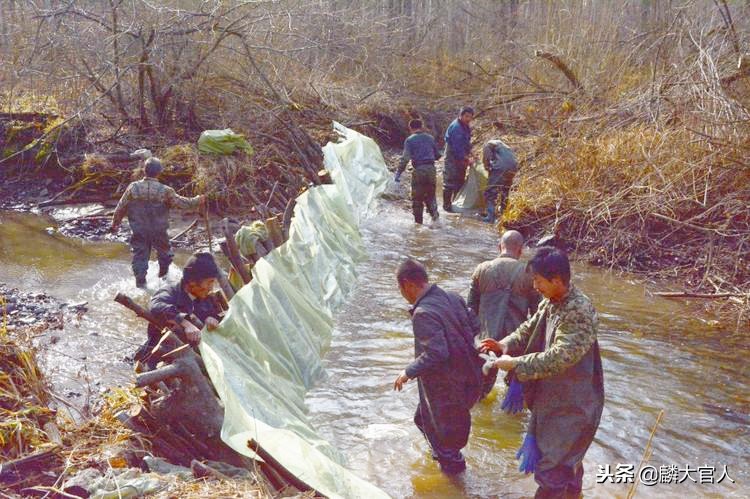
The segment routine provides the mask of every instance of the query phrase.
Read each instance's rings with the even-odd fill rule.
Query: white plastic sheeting
[[[251,437],[291,472],[316,490],[332,498],[369,498],[388,497],[384,492],[346,470],[340,455],[330,444],[319,437],[308,422],[304,401],[305,392],[324,374],[321,359],[330,344],[333,312],[342,304],[356,281],[356,264],[366,257],[358,230],[359,222],[372,210],[376,198],[385,188],[389,175],[379,146],[371,139],[334,122],[334,127],[345,140],[336,144],[330,143],[323,148],[325,166],[331,174],[335,184],[316,186],[298,197],[288,241],[257,263],[253,270],[253,280],[236,294],[219,329],[210,333],[205,330],[201,350],[210,376],[226,409],[221,438],[239,453],[253,457],[246,443]]]

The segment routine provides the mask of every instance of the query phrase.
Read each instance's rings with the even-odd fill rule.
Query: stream
[[[64,314],[62,329],[51,329],[36,336],[33,342],[38,350],[38,359],[52,385],[57,401],[70,408],[75,419],[86,418],[98,395],[111,387],[130,382],[133,378],[132,363],[128,360],[145,339],[146,323],[112,300],[118,292],[124,292],[142,305],[147,305],[150,295],[161,285],[157,276],[158,263],[151,260],[146,291],[136,288],[130,265],[130,254],[127,244],[106,240],[94,242],[62,236],[57,229],[68,219],[87,215],[102,209],[96,205],[83,205],[55,210],[54,215],[0,211],[0,282],[23,291],[44,293],[63,302],[86,304],[84,314]],[[174,281],[180,278],[180,271],[173,264],[167,278]],[[180,263],[187,259],[187,253],[176,251],[175,262]],[[173,233],[178,232],[185,221],[175,219]]]
[[[397,204],[384,202],[376,215],[364,223],[362,231],[370,259],[359,267],[359,284],[345,307],[337,313],[333,342],[325,361],[329,376],[307,395],[312,424],[347,457],[350,469],[395,497],[529,497],[536,490],[532,477],[519,474],[515,454],[521,440],[526,416],[507,416],[499,410],[504,388],[498,384],[496,395],[474,407],[472,434],[465,452],[469,469],[460,480],[448,480],[430,459],[426,444],[411,420],[418,399],[415,382],[409,382],[402,393],[392,392],[392,381],[413,357],[413,338],[406,304],[400,295],[393,276],[397,265],[407,254],[425,263],[434,282],[466,297],[471,273],[477,264],[496,255],[496,236],[490,227],[467,217],[445,216],[436,228],[414,226],[409,212]],[[698,483],[697,471],[678,484],[638,485],[637,497],[750,497],[750,379],[747,359],[750,355],[750,335],[725,332],[681,302],[649,296],[640,281],[578,264],[574,271],[574,283],[593,300],[600,317],[599,339],[604,363],[606,402],[599,431],[585,461],[584,495],[588,497],[626,497],[630,483],[596,484],[598,466],[639,465],[659,410],[665,415],[652,440],[651,466],[714,467],[713,482],[728,472],[721,484]],[[58,396],[84,412],[99,391],[132,380],[132,368],[127,359],[145,338],[145,325],[111,298],[123,291],[145,305],[149,294],[134,287],[127,245],[117,241],[88,242],[59,235],[54,219],[40,214],[0,212],[0,281],[25,291],[41,291],[66,302],[88,302],[87,314],[66,316],[63,329],[44,332],[35,338],[41,362]],[[56,213],[56,219],[86,215],[87,206]],[[148,292],[158,287],[155,261],[149,271]],[[179,271],[173,266],[167,279],[179,280]],[[182,263],[188,254],[179,251],[175,262]]]
[[[413,358],[413,339],[407,306],[396,285],[395,268],[406,255],[416,258],[426,265],[432,281],[466,297],[473,268],[496,254],[497,236],[489,226],[469,218],[442,214],[441,227],[415,227],[407,209],[383,202],[380,211],[361,227],[371,259],[360,266],[358,286],[344,308],[337,314],[332,346],[326,358],[329,379],[310,392],[307,399],[313,426],[347,456],[349,468],[395,497],[443,498],[458,497],[531,497],[536,488],[532,477],[519,474],[515,453],[520,445],[526,417],[505,415],[499,408],[505,388],[498,383],[496,400],[487,400],[474,407],[472,433],[465,453],[468,469],[461,481],[447,480],[430,457],[426,443],[411,420],[419,397],[413,380],[400,393],[392,391],[393,380]],[[589,497],[626,497],[630,484],[613,483],[596,484],[598,466],[609,464],[614,474],[618,464],[638,465],[660,409],[665,412],[654,438],[651,466],[676,465],[681,469],[714,466],[714,482],[721,478],[725,464],[733,485],[726,477],[721,484],[693,483],[690,477],[680,484],[638,485],[636,497],[750,497],[750,406],[749,335],[732,335],[711,326],[712,322],[695,316],[684,303],[648,296],[643,285],[633,279],[579,265],[574,268],[574,283],[593,300],[600,317],[599,341],[603,356],[606,402],[598,434],[585,459],[584,496]],[[690,475],[699,482],[697,471]]]

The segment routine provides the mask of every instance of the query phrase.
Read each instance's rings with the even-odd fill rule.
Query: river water
[[[395,497],[445,498],[452,497],[528,497],[534,494],[535,483],[517,471],[516,451],[520,444],[526,417],[505,415],[499,408],[504,388],[498,384],[497,400],[480,403],[473,411],[472,434],[465,453],[469,470],[459,482],[445,478],[430,457],[424,440],[411,421],[418,397],[414,381],[400,394],[391,390],[394,379],[413,357],[413,343],[407,305],[398,292],[393,272],[405,255],[417,258],[426,265],[433,281],[447,289],[467,295],[471,272],[479,262],[495,256],[496,238],[489,226],[465,217],[446,216],[438,228],[415,227],[406,209],[386,203],[362,228],[370,259],[360,266],[358,286],[345,307],[338,313],[331,350],[326,358],[329,379],[308,394],[308,404],[314,426],[347,456],[349,468]],[[721,478],[725,465],[734,485],[725,477],[720,484],[702,484],[696,471],[681,484],[647,486],[639,483],[636,497],[750,497],[750,379],[747,359],[750,352],[750,334],[732,335],[712,327],[710,321],[696,317],[684,304],[648,296],[639,282],[579,265],[575,270],[574,283],[592,299],[600,316],[599,336],[605,374],[606,403],[597,437],[585,459],[585,497],[626,497],[630,484],[596,484],[598,465],[609,465],[614,474],[618,464],[639,464],[658,412],[664,410],[663,420],[654,437],[651,466],[715,467],[714,483]],[[702,473],[713,474],[708,467]]]
[[[76,314],[65,314],[63,330],[48,331],[35,338],[34,343],[38,348],[38,358],[52,384],[59,401],[71,408],[73,417],[86,416],[97,394],[113,386],[132,381],[132,363],[127,360],[145,340],[145,326],[143,321],[112,300],[118,292],[124,292],[142,305],[147,305],[150,294],[159,287],[156,262],[150,262],[147,291],[136,288],[130,267],[130,252],[125,244],[112,241],[90,242],[63,236],[57,232],[58,224],[67,219],[88,215],[100,210],[100,206],[92,205],[57,210],[54,217],[33,213],[0,212],[0,282],[24,291],[45,293],[63,302],[76,303],[86,302],[88,311],[80,317]],[[178,281],[180,273],[173,265],[167,278]],[[178,252],[176,262],[184,261],[185,255]],[[176,220],[176,225],[185,225],[184,221]]]
[[[326,359],[329,377],[308,394],[308,404],[313,425],[347,456],[349,467],[395,497],[526,497],[534,494],[534,479],[520,475],[514,455],[521,439],[526,417],[504,415],[498,406],[503,392],[474,408],[472,433],[466,452],[468,471],[460,482],[446,479],[431,460],[425,443],[411,421],[418,394],[412,381],[402,393],[392,392],[392,381],[413,357],[413,342],[407,308],[395,285],[394,270],[404,255],[415,257],[426,264],[435,283],[466,295],[472,268],[495,253],[496,237],[488,226],[464,217],[446,216],[437,228],[415,227],[407,210],[396,204],[383,202],[377,214],[361,228],[370,259],[360,266],[358,286],[345,307],[337,314],[333,342]],[[594,302],[600,314],[600,343],[603,357],[607,400],[597,437],[586,457],[585,492],[586,497],[626,497],[630,484],[595,484],[598,466],[609,465],[614,473],[619,463],[638,466],[659,410],[664,410],[663,420],[655,434],[650,465],[715,469],[714,482],[722,476],[725,465],[729,476],[719,484],[700,484],[697,471],[679,485],[638,486],[637,497],[750,497],[750,400],[750,335],[726,333],[678,302],[648,296],[643,286],[634,280],[579,265],[573,280]],[[48,332],[37,338],[42,362],[60,396],[85,410],[88,398],[101,389],[132,380],[131,365],[125,360],[145,338],[144,323],[111,300],[119,290],[146,304],[149,294],[134,287],[126,245],[113,242],[89,243],[55,234],[55,221],[45,216],[0,212],[0,281],[27,291],[42,291],[68,302],[88,301],[89,312],[81,317],[66,317],[64,330]],[[81,216],[88,208],[59,212],[58,217]],[[149,291],[158,287],[155,267],[149,271]],[[177,280],[180,273],[173,267],[168,279]]]

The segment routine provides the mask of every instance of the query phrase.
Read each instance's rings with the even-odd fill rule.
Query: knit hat
[[[206,252],[196,252],[188,260],[183,269],[182,282],[195,282],[210,278],[218,278],[219,270],[212,255]]]
[[[146,159],[144,163],[144,168],[146,176],[151,177],[155,177],[161,173],[163,169],[162,163],[158,158],[154,157],[149,157],[151,158]]]

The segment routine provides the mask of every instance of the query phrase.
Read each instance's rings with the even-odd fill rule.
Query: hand
[[[394,390],[396,391],[400,391],[403,389],[403,385],[410,379],[406,374],[404,370],[397,378],[394,383]]]
[[[213,331],[217,329],[219,325],[219,320],[213,317],[208,317],[205,321],[205,325],[208,331]]]
[[[491,351],[497,355],[503,355],[508,353],[507,346],[500,342],[491,338],[486,338],[481,341],[479,348],[480,353],[486,353]]]
[[[120,225],[118,222],[117,224],[113,222],[110,227],[109,232],[110,230],[110,233],[114,234],[118,232]]]
[[[494,366],[496,368],[505,371],[509,371],[515,368],[517,364],[517,359],[508,355],[504,354],[495,361]]]
[[[194,325],[187,320],[183,320],[181,324],[186,337],[189,343],[196,344],[200,342],[201,338],[201,331]]]
[[[479,357],[486,361],[485,362],[482,367],[482,371],[484,376],[488,376],[491,369],[494,369],[494,364],[497,358],[494,352],[490,351],[487,353],[479,353]]]

